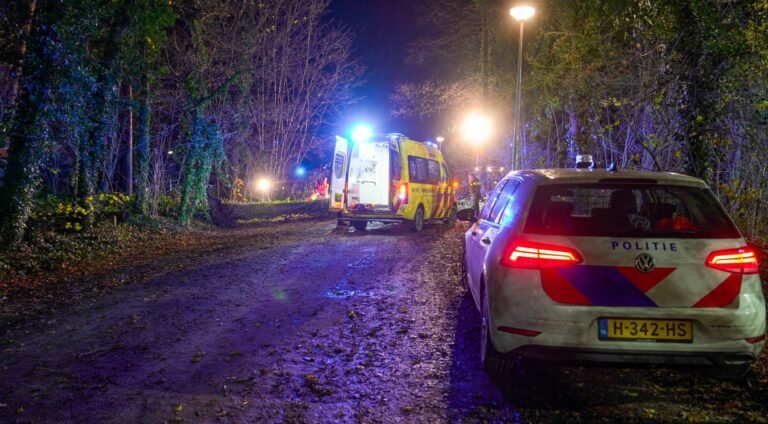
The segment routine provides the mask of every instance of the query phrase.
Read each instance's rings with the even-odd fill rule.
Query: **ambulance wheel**
[[[413,231],[418,232],[422,230],[424,222],[424,208],[420,205],[417,209],[416,213],[415,213],[413,221],[411,221],[411,227]]]
[[[451,207],[451,209],[448,216],[445,220],[445,223],[452,226],[456,223],[457,219],[457,208],[455,204]]]
[[[513,359],[497,351],[493,344],[490,334],[490,317],[488,297],[484,286],[482,292],[483,301],[481,314],[482,318],[480,355],[481,353],[481,362],[486,371],[492,376],[502,376],[509,373],[513,370],[514,363]]]
[[[368,223],[368,221],[352,221],[352,224],[354,228],[358,231],[365,231]]]

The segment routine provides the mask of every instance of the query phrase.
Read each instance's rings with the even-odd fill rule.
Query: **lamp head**
[[[493,125],[490,118],[478,112],[473,112],[466,116],[461,126],[461,133],[464,138],[476,145],[483,144],[491,135],[493,131]]]
[[[535,13],[535,9],[533,7],[525,5],[519,5],[521,6],[516,6],[510,9],[510,15],[518,21],[526,21],[532,17]]]

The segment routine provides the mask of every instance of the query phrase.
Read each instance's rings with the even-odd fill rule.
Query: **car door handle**
[[[482,237],[481,242],[487,245],[490,245],[491,243],[491,239],[487,236],[483,238]]]

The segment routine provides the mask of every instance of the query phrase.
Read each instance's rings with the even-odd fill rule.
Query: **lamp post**
[[[475,148],[476,159],[475,168],[478,169],[479,165],[479,146],[485,142],[490,136],[492,132],[492,123],[490,118],[478,112],[473,112],[466,116],[461,126],[461,131],[463,138],[473,144]]]
[[[442,136],[438,136],[437,135],[436,140],[438,143],[438,149],[441,150],[442,146],[442,144],[445,140],[446,139]]]
[[[518,73],[516,83],[516,100],[515,111],[513,119],[513,158],[512,163],[513,169],[519,169],[519,164],[520,153],[521,147],[522,131],[521,127],[522,119],[520,119],[521,111],[522,93],[521,95],[522,65],[523,37],[524,29],[524,23],[534,15],[535,10],[532,6],[519,5],[510,9],[510,15],[515,19],[520,22],[520,30],[518,54]]]

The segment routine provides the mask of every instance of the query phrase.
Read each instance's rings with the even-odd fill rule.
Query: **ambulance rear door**
[[[355,143],[352,147],[349,162],[347,208],[353,212],[374,212],[389,211],[390,167],[389,141],[366,141]]]
[[[329,210],[334,211],[339,211],[343,209],[344,199],[344,194],[346,183],[346,179],[349,160],[348,159],[349,153],[348,149],[349,145],[348,141],[342,137],[336,136],[336,142],[333,159],[333,163],[330,188],[330,201]]]

